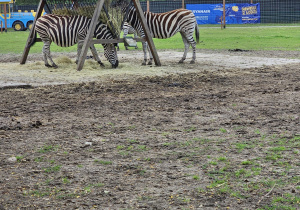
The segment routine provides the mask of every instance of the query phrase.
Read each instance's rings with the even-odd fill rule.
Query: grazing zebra
[[[57,68],[57,65],[54,63],[50,54],[50,49],[51,41],[61,47],[69,47],[74,45],[78,42],[77,52],[77,56],[76,63],[77,63],[83,46],[84,40],[87,34],[91,21],[92,20],[84,16],[62,16],[50,14],[40,17],[37,21],[35,27],[35,33],[37,32],[44,44],[43,49],[43,54],[44,58],[45,66]],[[102,44],[104,48],[104,54],[108,61],[112,64],[112,68],[116,68],[118,65],[118,61],[116,49],[114,44]],[[99,22],[96,27],[93,37],[99,39],[113,39],[113,35],[107,26],[103,23]],[[92,45],[90,48],[95,59],[101,66],[104,66],[100,59],[94,46]],[[50,60],[51,64],[50,66],[48,62],[48,58]],[[34,44],[35,40],[31,43]]]
[[[199,30],[196,19],[192,11],[185,9],[178,9],[164,13],[160,13],[144,12],[145,18],[148,26],[153,37],[162,39],[169,38],[176,34],[179,31],[185,46],[185,50],[183,56],[179,62],[179,63],[183,63],[186,57],[190,44],[193,50],[193,55],[192,59],[190,63],[195,63],[196,57],[196,43],[193,37],[193,34],[195,30],[197,44],[199,41]],[[126,21],[132,26],[133,26],[140,36],[143,38],[145,37],[142,27],[141,23],[138,18],[137,12],[134,6],[128,6],[123,2],[119,0],[118,4],[122,6],[122,9],[124,13],[128,12]],[[145,65],[147,60],[147,43],[143,41],[144,60],[143,65]],[[153,56],[149,50],[150,60],[148,64],[152,64]]]

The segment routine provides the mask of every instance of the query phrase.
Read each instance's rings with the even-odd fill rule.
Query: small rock
[[[17,158],[15,157],[12,157],[8,158],[8,161],[14,163],[12,162],[17,162]]]
[[[92,146],[92,142],[85,142],[83,146],[81,146],[81,148],[85,148],[91,146]]]
[[[92,146],[92,142],[85,142],[85,146]]]

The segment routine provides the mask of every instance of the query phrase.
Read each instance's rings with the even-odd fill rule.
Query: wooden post
[[[148,42],[148,45],[153,56],[154,61],[157,66],[161,66],[161,65],[156,49],[153,41],[152,36],[148,27],[143,11],[140,4],[139,0],[132,0],[136,9],[139,20],[140,19],[142,26],[143,29],[146,37],[146,41]]]
[[[182,8],[185,9],[185,2],[186,1],[182,0]]]
[[[225,30],[226,26],[226,21],[225,14],[226,16],[225,11],[226,13],[225,9],[226,10],[225,6],[226,2],[226,0],[223,0],[223,27]]]
[[[5,32],[7,32],[7,11],[6,10],[7,4],[4,4],[4,22],[5,28]]]
[[[30,46],[29,46],[31,43],[35,35],[33,32],[35,30],[33,30],[35,26],[36,22],[37,19],[41,16],[44,6],[46,2],[46,0],[40,0],[40,1],[35,18],[34,17],[34,21],[32,25],[32,31],[31,29],[28,37],[27,42],[24,49],[23,54],[21,58],[20,64],[25,64],[25,63],[27,59],[30,48]]]
[[[94,12],[88,32],[86,37],[84,41],[80,56],[79,55],[77,69],[78,71],[82,70],[84,63],[86,58],[87,52],[91,44],[91,43],[98,20],[101,11],[105,0],[98,0],[97,4],[95,8],[96,8]]]
[[[1,23],[1,34],[3,31],[3,25],[2,21],[0,21]]]
[[[251,0],[251,4],[253,4],[253,0]]]
[[[150,5],[149,0],[147,2],[147,12],[150,12]]]

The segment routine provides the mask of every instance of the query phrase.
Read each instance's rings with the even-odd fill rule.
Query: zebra
[[[123,33],[124,31],[123,36],[124,39],[128,34],[133,34],[135,39],[136,38],[138,37],[137,34],[136,30],[130,25],[126,22],[125,21],[122,27]],[[128,48],[129,47],[125,46],[125,49],[128,50]],[[117,48],[119,51],[119,45],[118,43]],[[138,49],[137,45],[136,47],[135,45],[135,49]]]
[[[144,12],[145,18],[150,31],[152,36],[155,38],[163,39],[172,37],[179,31],[185,46],[185,50],[183,56],[179,62],[179,63],[183,63],[186,58],[187,53],[190,45],[191,45],[193,50],[193,54],[191,64],[195,63],[196,57],[196,43],[193,37],[193,34],[195,30],[197,44],[199,41],[199,30],[196,19],[192,11],[185,9],[178,9],[163,13]],[[133,5],[124,4],[124,1],[120,0],[115,5],[121,5],[123,13],[127,13],[127,17],[126,21],[137,31],[139,35],[143,38],[145,37],[142,27],[141,23],[138,18],[137,11]],[[146,65],[147,57],[147,43],[143,41],[144,62],[141,64]],[[147,65],[151,65],[153,57],[149,50],[150,59]]]
[[[61,47],[69,47],[74,45],[78,42],[77,50],[77,54],[76,63],[78,63],[78,59],[80,55],[83,45],[84,40],[87,34],[91,21],[91,19],[87,17],[78,15],[79,16],[64,16],[51,14],[47,14],[37,19],[34,29],[34,33],[38,33],[40,37],[44,44],[42,52],[44,58],[45,66],[55,68],[59,67],[54,63],[50,54],[50,46],[53,41],[56,44]],[[104,54],[108,61],[112,64],[112,68],[117,68],[119,63],[116,50],[114,44],[102,44],[104,48]],[[99,39],[113,39],[113,36],[106,24],[99,22],[96,27],[93,37]],[[101,66],[104,66],[100,59],[94,46],[95,45],[91,45],[90,48],[95,59]],[[48,62],[48,58],[51,63],[51,66]],[[34,39],[31,45],[35,43]]]
[[[123,27],[124,35],[123,33],[123,38],[124,38],[129,34],[133,34],[135,39],[136,37],[137,39],[137,33],[135,29],[129,24],[126,22],[124,22]],[[125,49],[128,50],[128,48],[129,47],[125,46]],[[136,49],[138,49],[137,45],[135,48]]]

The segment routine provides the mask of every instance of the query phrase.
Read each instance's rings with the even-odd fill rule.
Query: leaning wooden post
[[[34,19],[33,26],[32,24],[32,29],[29,34],[22,57],[21,58],[20,64],[25,64],[25,63],[27,59],[30,48],[30,46],[29,46],[33,40],[34,36],[35,36],[34,32],[34,28],[36,23],[36,20],[42,15],[43,9],[46,3],[46,0],[40,0],[40,1],[35,18]]]
[[[86,57],[89,46],[90,48],[91,43],[98,20],[99,17],[105,0],[98,0],[97,4],[95,8],[96,8],[93,15],[88,31],[87,35],[84,41],[80,56],[79,55],[77,69],[78,71],[82,70]]]
[[[136,9],[137,13],[138,16],[141,22],[142,26],[143,29],[146,37],[146,41],[148,42],[148,45],[153,56],[155,63],[157,66],[161,66],[161,65],[156,49],[153,41],[152,36],[148,27],[143,11],[140,4],[139,0],[132,0]]]

